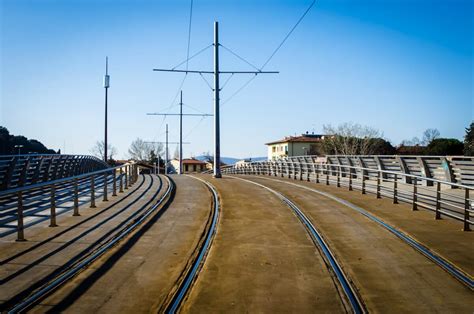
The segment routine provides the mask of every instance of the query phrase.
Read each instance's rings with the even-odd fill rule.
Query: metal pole
[[[219,109],[219,94],[220,90],[219,83],[219,51],[218,28],[218,23],[216,20],[214,23],[214,133],[215,137],[214,162],[214,178],[221,178],[220,163],[220,132]]]
[[[80,216],[79,211],[78,191],[78,178],[74,179],[74,203],[73,212],[73,216]]]
[[[393,197],[393,204],[398,204],[398,176],[396,173],[394,176],[394,180]]]
[[[160,174],[160,159],[161,159],[160,155],[158,155],[157,163],[157,167],[156,171],[157,169],[157,174]]]
[[[104,160],[106,163],[108,159],[107,152],[108,141],[107,136],[107,126],[108,106],[108,91],[110,78],[108,74],[108,57],[106,57],[106,73],[104,77],[105,98],[105,116],[104,137]]]
[[[440,182],[437,182],[436,195],[436,210],[435,219],[437,219],[437,220],[441,218],[440,212],[440,208],[441,190],[441,186]]]
[[[469,221],[470,219],[469,206],[470,208],[469,201],[469,189],[467,188],[465,188],[465,201],[464,220],[464,224],[463,231],[470,231],[470,225]]]
[[[56,188],[54,184],[51,187],[50,198],[51,202],[51,206],[50,211],[51,209],[50,216],[50,227],[55,227],[57,226],[56,221]]]
[[[168,157],[169,159],[168,154],[168,124],[166,124],[166,139],[165,156],[165,174],[168,174],[168,168],[167,170],[168,161]]]
[[[22,241],[26,241],[24,237],[24,229],[23,214],[24,209],[23,204],[23,197],[22,192],[18,192],[18,196],[17,194],[18,199],[17,214],[18,219],[17,226],[17,237],[16,241],[20,242]]]
[[[96,207],[95,202],[95,181],[94,176],[91,176],[91,191],[90,208],[94,208]]]
[[[112,196],[117,196],[117,191],[116,176],[116,169],[114,169],[113,172],[113,191]]]
[[[412,209],[413,211],[417,210],[417,177],[413,178],[413,188]]]
[[[108,194],[107,196],[108,192],[108,177],[107,173],[104,173],[104,178],[103,195],[103,201],[108,201]]]
[[[181,90],[180,97],[180,131],[179,150],[179,173],[177,174],[181,174],[184,172],[182,171],[183,165],[183,161],[182,140],[182,116],[183,118],[182,111],[182,104],[183,106],[182,99],[182,92]]]
[[[123,193],[123,169],[121,166],[120,171],[119,177],[120,177],[119,193]]]

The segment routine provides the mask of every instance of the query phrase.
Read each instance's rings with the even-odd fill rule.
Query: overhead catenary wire
[[[239,59],[252,67],[256,70],[258,71],[262,71],[261,70],[247,60],[236,53],[229,48],[221,44],[220,45],[220,46]]]
[[[194,54],[190,57],[188,56],[186,60],[183,61],[176,65],[177,66],[172,67],[173,70],[186,63],[191,60],[195,57],[199,55],[214,45],[212,44],[209,45],[203,48]],[[188,69],[187,65],[186,68],[187,69]]]
[[[227,103],[243,90],[246,87],[257,77],[257,74],[256,74],[253,76],[248,80],[238,89],[228,98],[224,100],[221,104],[221,107]]]
[[[296,28],[301,22],[317,1],[314,0],[312,2],[303,14],[299,19],[272,53],[266,60],[260,68],[257,68],[258,71],[262,71],[283,45],[293,32]],[[257,75],[255,75],[247,81],[239,88],[228,98],[221,103],[221,107],[222,106],[227,103],[237,95],[245,88],[255,79]],[[240,59],[241,57],[231,51],[226,47],[221,45],[222,47],[230,52]],[[245,62],[254,67],[253,65],[242,58],[241,60]]]
[[[190,6],[190,10],[188,30],[187,46],[186,59],[175,67],[175,68],[185,63],[186,63],[186,68],[187,70],[189,60],[193,58],[203,52],[207,49],[212,46],[212,44],[202,49],[195,54],[191,57],[189,57],[191,37],[192,23],[193,1],[194,0],[191,0]],[[186,72],[181,82],[173,99],[168,107],[164,109],[167,113],[168,112],[176,105],[176,101],[178,96],[184,85],[185,81],[187,77],[187,73]],[[158,134],[161,130],[166,119],[166,116],[163,116],[163,118],[159,128],[157,132]],[[156,135],[154,138],[155,139]]]
[[[316,0],[313,0],[311,4],[310,5],[299,19],[297,22],[291,29],[281,42],[277,47],[272,53],[270,56],[263,64],[260,68],[259,70],[263,70],[263,69],[269,62],[283,45],[293,32],[300,23],[315,4]]]
[[[191,38],[192,22],[193,4],[193,0],[191,0],[190,9],[189,21],[188,34],[187,54],[186,65],[186,70],[188,70],[189,56],[190,46]]]
[[[202,74],[203,73],[199,73],[200,77],[203,79],[206,84],[212,91],[214,90],[212,86],[211,85],[207,80]]]

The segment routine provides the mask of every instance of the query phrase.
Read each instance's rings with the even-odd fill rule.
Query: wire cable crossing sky
[[[187,96],[185,103],[197,113],[211,112],[213,108],[212,81],[206,71],[213,72],[213,22],[219,21],[221,77],[221,156],[240,158],[266,156],[265,143],[308,131],[322,133],[324,125],[352,122],[377,128],[394,145],[421,135],[427,128],[438,128],[442,137],[462,139],[465,129],[473,119],[473,2],[467,0],[443,1],[313,0],[237,1],[192,0],[182,1],[142,1],[73,0],[65,2],[50,0],[1,1],[1,88],[0,125],[7,127],[10,132],[39,140],[48,147],[70,154],[89,154],[95,142],[103,139],[103,59],[109,55],[109,71],[114,77],[108,92],[108,142],[118,149],[118,158],[126,158],[129,145],[136,138],[164,141],[164,124],[169,123],[169,139],[176,142],[180,128],[175,119],[146,117],[147,112],[174,112],[177,107],[180,90]],[[183,124],[183,133],[188,142],[185,158],[213,150],[213,120],[200,117]],[[281,74],[256,80],[257,75],[237,75],[234,71],[250,72],[277,69]],[[161,76],[150,69],[171,66],[186,73]],[[204,70],[199,75],[187,75],[192,70]]]

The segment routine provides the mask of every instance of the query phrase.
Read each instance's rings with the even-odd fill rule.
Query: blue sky
[[[265,69],[281,71],[279,75],[260,75],[222,107],[222,155],[235,157],[266,156],[265,142],[308,131],[321,132],[324,124],[337,124],[350,121],[379,128],[394,145],[418,135],[428,128],[438,128],[442,136],[462,139],[465,127],[473,120],[473,1],[371,0],[319,0]],[[125,157],[132,139],[164,140],[164,122],[169,124],[171,141],[178,140],[178,119],[173,117],[166,118],[146,116],[147,112],[178,112],[175,97],[184,74],[152,72],[152,68],[174,66],[186,58],[190,1],[128,0],[0,0],[1,36],[0,123],[14,133],[38,139],[49,147],[65,149],[66,153],[88,153],[94,142],[103,138],[103,78],[105,56],[109,55],[111,82],[109,93],[109,141],[119,150],[119,157]],[[219,20],[221,43],[258,66],[262,65],[311,2],[294,0],[256,1],[224,1],[194,0],[190,54],[212,43],[214,21]],[[212,118],[189,118],[184,121],[185,140],[192,143],[185,146],[185,157],[212,150]],[[189,74],[183,86],[184,103],[202,112],[212,112],[212,92],[200,76]],[[221,49],[221,70],[252,70],[249,66]],[[212,49],[208,50],[189,62],[189,69],[212,69]],[[223,89],[221,97],[224,101],[251,77],[234,75]],[[198,112],[186,106],[186,112]]]

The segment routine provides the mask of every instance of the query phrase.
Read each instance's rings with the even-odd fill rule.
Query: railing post
[[[352,168],[349,168],[349,183],[348,190],[351,191],[353,190],[352,185]]]
[[[91,177],[91,193],[90,208],[94,208],[96,207],[95,202],[95,179],[93,175]]]
[[[316,172],[315,170],[316,176],[316,183],[320,183],[319,178],[319,164],[315,164],[316,168]]]
[[[329,185],[329,175],[328,164],[325,164],[326,170],[326,185]]]
[[[441,194],[441,186],[440,182],[437,182],[436,193],[436,210],[435,219],[437,220],[441,218],[440,212],[441,202],[440,204]]]
[[[117,191],[116,176],[116,169],[113,169],[113,191],[112,196],[117,196]]]
[[[17,199],[18,197],[17,203],[18,201],[17,212],[17,237],[16,241],[21,242],[26,240],[24,237],[24,225],[23,218],[24,214],[23,201],[23,196],[22,192],[18,192]]]
[[[103,201],[108,201],[108,183],[107,181],[108,177],[107,179],[108,176],[106,171],[104,174],[104,178],[103,195]]]
[[[50,227],[55,227],[57,226],[56,221],[56,201],[55,196],[56,188],[54,184],[51,187],[51,200],[50,198],[51,203],[50,220]]]
[[[123,171],[122,167],[120,167],[119,178],[120,176],[119,189],[119,193],[123,193]]]
[[[393,204],[398,204],[398,176],[396,173],[394,179],[393,197]]]
[[[362,172],[362,179],[361,194],[366,194],[366,183],[365,181],[366,177],[366,173],[363,169]]]
[[[469,209],[469,189],[467,188],[465,188],[465,201],[464,220],[464,226],[463,231],[471,231],[469,222],[470,218]]]
[[[381,173],[379,170],[377,173],[377,181],[376,192],[376,196],[377,198],[381,198],[380,192],[381,178]]]
[[[413,211],[417,210],[417,179],[415,176],[413,179],[413,192],[412,205],[412,209]]]
[[[341,172],[341,168],[339,165],[337,172],[337,187],[340,187],[340,180]]]
[[[128,189],[128,166],[129,165],[125,166],[124,177],[125,175],[125,189]]]
[[[310,180],[310,168],[308,163],[306,163],[307,178],[308,183]]]
[[[80,216],[79,211],[78,193],[78,178],[74,179],[74,203],[73,212],[73,216]]]

